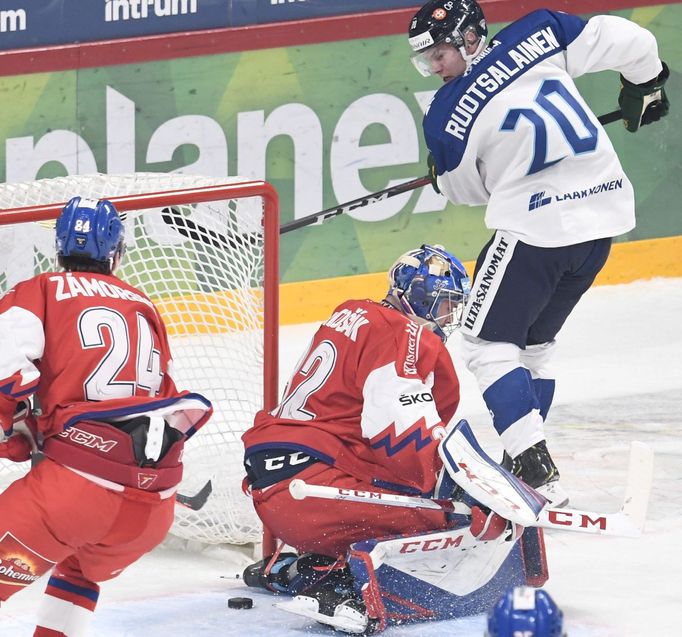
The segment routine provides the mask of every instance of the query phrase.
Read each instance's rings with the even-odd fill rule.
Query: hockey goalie
[[[264,525],[297,553],[280,550],[245,569],[244,583],[294,597],[280,607],[350,633],[373,633],[397,623],[458,617],[486,611],[509,585],[520,584],[542,585],[547,578],[542,532],[536,528],[523,528],[532,524],[546,501],[484,454],[465,420],[448,429],[459,402],[459,381],[444,341],[458,325],[469,290],[469,279],[460,261],[441,246],[424,245],[401,256],[389,271],[389,290],[383,301],[351,300],[342,303],[317,331],[289,381],[281,403],[271,412],[259,411],[253,427],[244,434],[246,478],[245,486]],[[381,498],[404,498],[405,502],[417,496],[447,500],[451,507],[418,508],[380,505]],[[340,499],[323,500],[305,496],[301,484],[336,490]]]

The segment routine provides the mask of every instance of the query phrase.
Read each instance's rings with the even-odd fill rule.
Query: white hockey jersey
[[[436,94],[424,119],[425,141],[437,165],[440,189],[452,202],[474,205],[487,204],[485,222],[488,228],[508,231],[525,243],[542,247],[564,246],[624,233],[635,227],[634,192],[605,131],[579,93],[572,79],[583,74],[610,69],[621,72],[630,82],[643,83],[656,77],[662,68],[654,35],[632,22],[615,16],[596,16],[587,21],[566,13],[538,10],[516,21],[496,35],[463,76],[447,83]]]

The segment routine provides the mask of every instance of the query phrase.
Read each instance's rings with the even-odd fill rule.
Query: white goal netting
[[[276,397],[277,356],[278,216],[276,201],[266,195],[269,185],[240,179],[219,179],[177,174],[141,173],[126,175],[84,175],[0,185],[0,296],[19,281],[55,267],[53,220],[63,204],[75,194],[90,198],[109,198],[125,216],[127,252],[117,275],[146,293],[157,305],[167,326],[174,360],[173,375],[177,388],[200,392],[212,401],[215,411],[212,420],[190,440],[185,449],[185,471],[180,493],[194,496],[210,479],[213,490],[205,505],[198,512],[177,505],[172,533],[180,538],[213,544],[222,543],[239,544],[258,541],[263,533],[250,501],[241,491],[243,449],[240,436],[252,424],[254,413]],[[0,460],[0,491],[29,468]]]

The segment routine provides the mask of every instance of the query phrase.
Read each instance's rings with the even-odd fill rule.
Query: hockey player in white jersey
[[[633,132],[667,114],[669,106],[664,87],[670,71],[659,58],[654,35],[629,20],[600,14],[588,20],[561,12],[538,10],[518,19],[490,39],[482,8],[474,0],[431,0],[416,13],[408,29],[414,64],[423,75],[439,75],[445,84],[435,94],[423,122],[433,186],[455,204],[486,205],[485,224],[496,232],[477,258],[472,291],[462,319],[463,354],[468,367],[475,375],[505,449],[505,464],[558,506],[568,500],[558,481],[559,473],[545,443],[544,423],[553,399],[555,383],[550,365],[556,336],[581,296],[588,290],[607,259],[613,238],[635,227],[634,191],[604,130],[572,81],[582,74],[610,69],[621,73],[619,103],[626,129]]]

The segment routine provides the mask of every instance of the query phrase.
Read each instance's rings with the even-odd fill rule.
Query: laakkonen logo
[[[530,196],[529,206],[528,210],[531,211],[548,204],[551,202],[551,197],[544,197],[546,191],[541,191]]]
[[[577,200],[582,199],[605,192],[623,189],[623,179],[616,179],[606,182],[588,188],[567,192],[557,195],[545,197],[545,191],[535,193],[530,196],[528,210],[532,211],[549,204],[553,202],[560,202],[568,200]]]
[[[105,0],[105,22],[125,21],[143,19],[151,17],[167,17],[181,15],[194,14],[198,12],[197,0]]]

